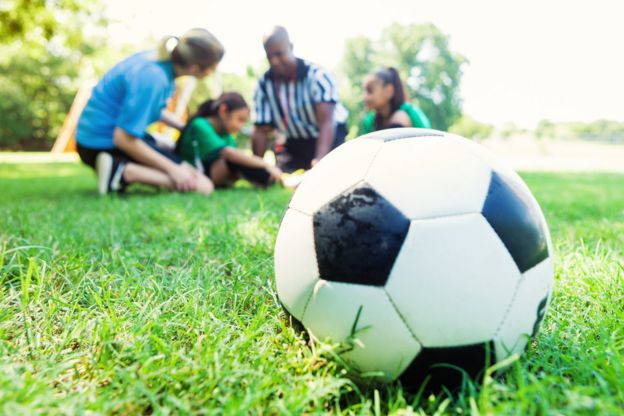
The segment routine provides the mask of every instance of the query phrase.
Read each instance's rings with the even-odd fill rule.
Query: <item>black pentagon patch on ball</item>
[[[476,383],[480,383],[486,369],[495,363],[494,342],[490,342],[453,347],[431,348],[423,348],[413,361],[400,376],[401,384],[409,391],[416,391],[420,389],[423,382],[427,381],[425,391],[434,392],[444,388],[451,390],[459,389],[465,377]]]
[[[368,139],[379,140],[379,141],[388,142],[397,140],[421,137],[426,137],[437,136],[441,137],[445,134],[439,131],[430,129],[412,128],[393,128],[391,129],[383,130],[371,133],[364,136]]]
[[[483,215],[495,231],[509,252],[522,274],[538,264],[549,256],[546,235],[546,226],[541,217],[539,208],[526,192],[515,183],[494,171],[492,171],[490,184],[482,212]]]
[[[409,228],[409,220],[396,208],[367,184],[361,184],[347,190],[317,211],[313,217],[315,249],[321,279],[340,282],[378,286],[383,286],[386,282]]]

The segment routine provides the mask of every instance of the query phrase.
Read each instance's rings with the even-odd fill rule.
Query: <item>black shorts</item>
[[[292,172],[301,169],[310,169],[312,160],[315,158],[317,139],[313,138],[305,139],[287,139],[285,145],[275,145],[274,152],[276,157],[277,165],[283,172]],[[332,150],[344,143],[347,132],[346,123],[340,123],[336,125],[334,140],[331,149]]]
[[[95,165],[96,159],[99,153],[104,152],[108,153],[117,160],[125,162],[133,162],[139,164],[143,163],[138,162],[121,150],[117,148],[97,149],[89,148],[79,144],[77,144],[77,151],[83,163],[95,169]],[[175,154],[157,146],[154,138],[148,135],[142,140],[152,148],[162,155],[166,157],[170,160],[178,164],[182,163],[182,159]]]
[[[271,184],[273,180],[267,170],[263,168],[250,167],[227,160],[225,161],[226,165],[232,177],[235,178],[241,177],[256,185],[263,187],[266,187]],[[220,159],[209,161],[203,161],[204,174],[208,177],[212,179],[211,174],[211,168],[214,163]]]

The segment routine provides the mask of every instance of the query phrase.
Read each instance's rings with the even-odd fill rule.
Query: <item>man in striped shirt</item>
[[[287,138],[284,144],[276,141],[274,146],[278,167],[287,173],[299,169],[308,169],[335,147],[344,142],[347,112],[339,102],[337,87],[328,72],[316,65],[294,56],[292,44],[285,28],[277,26],[264,39],[264,46],[270,68],[259,81],[254,97],[256,117],[254,130],[252,134],[252,145],[254,154],[263,157],[267,147],[267,137],[276,129]]]

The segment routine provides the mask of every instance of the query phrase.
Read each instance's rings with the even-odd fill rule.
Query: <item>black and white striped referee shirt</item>
[[[297,58],[297,71],[295,80],[285,81],[274,79],[271,69],[267,71],[259,81],[254,95],[255,111],[256,115],[255,120],[255,125],[270,125],[280,130],[290,139],[318,139],[319,131],[314,108],[316,104],[325,102],[336,104],[334,119],[336,123],[345,122],[347,113],[343,106],[339,103],[338,90],[332,78],[329,73],[317,65],[301,59]]]

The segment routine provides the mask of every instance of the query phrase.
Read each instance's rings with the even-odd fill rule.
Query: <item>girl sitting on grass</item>
[[[262,158],[248,154],[236,148],[236,143],[233,136],[239,132],[249,117],[249,108],[243,97],[235,92],[228,92],[223,94],[215,100],[211,99],[201,104],[196,113],[189,121],[182,131],[176,146],[176,153],[184,160],[190,163],[200,170],[212,180],[216,187],[225,187],[231,185],[235,180],[241,177],[263,188],[276,181],[281,181],[282,172],[279,168],[267,164]]]
[[[399,74],[395,68],[389,67],[377,71],[367,76],[364,81],[364,99],[366,106],[370,110],[366,115],[363,121],[363,134],[384,129],[402,127],[431,128],[430,121],[421,109],[408,102]]]

